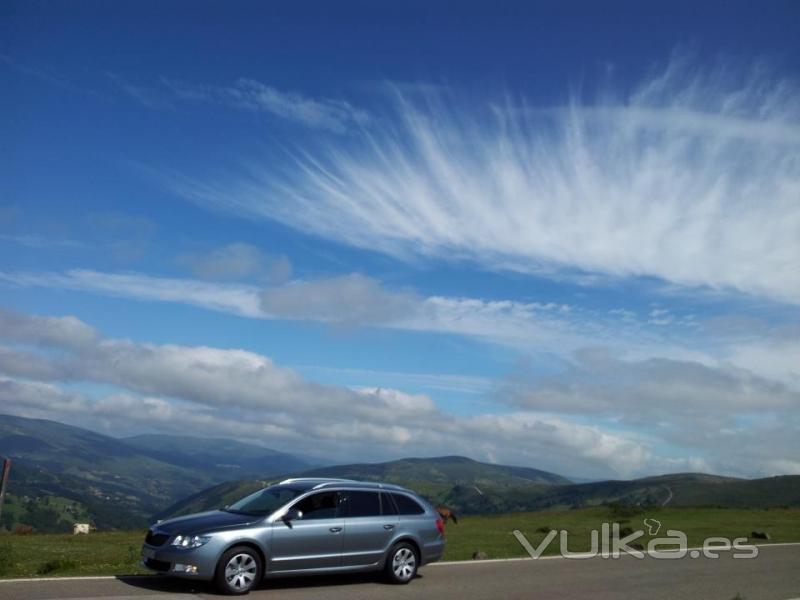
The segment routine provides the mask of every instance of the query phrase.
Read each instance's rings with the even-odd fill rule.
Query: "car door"
[[[270,548],[269,565],[269,572],[273,573],[333,568],[340,566],[345,523],[340,513],[341,493],[334,491],[320,491],[312,494],[296,502],[292,507],[302,512],[302,516],[287,523],[280,520],[274,523]]]
[[[342,506],[345,519],[345,531],[342,561],[342,566],[368,566],[377,565],[382,559],[393,536],[398,523],[397,511],[389,498],[377,491],[361,490],[345,491]]]

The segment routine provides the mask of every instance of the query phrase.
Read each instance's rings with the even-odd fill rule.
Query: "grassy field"
[[[645,517],[658,519],[662,524],[662,530],[677,529],[686,532],[690,546],[700,545],[703,539],[710,536],[747,537],[753,529],[769,532],[772,542],[800,542],[800,508],[745,509],[685,508],[652,508],[644,512],[603,507],[567,511],[546,511],[489,516],[465,516],[456,524],[447,524],[448,545],[445,560],[468,560],[476,550],[485,552],[489,558],[504,558],[526,556],[524,551],[510,532],[516,529],[521,530],[536,547],[550,529],[569,531],[570,551],[588,550],[591,529],[599,529],[601,522],[619,522],[621,526],[644,530],[642,522]],[[146,572],[137,565],[144,531],[99,532],[78,536],[56,534],[0,535],[0,578],[22,577],[131,574]],[[545,554],[555,554],[559,546],[554,541]],[[638,541],[646,544],[650,537],[646,536]]]
[[[145,531],[126,531],[122,532],[93,532],[88,535],[55,534],[5,535],[0,536],[0,578],[21,577],[133,574],[147,572],[137,565]]]
[[[800,508],[742,509],[702,508],[652,508],[645,511],[596,507],[576,510],[517,513],[493,516],[465,517],[457,524],[447,524],[447,549],[445,560],[467,560],[477,551],[483,551],[490,558],[506,558],[528,556],[511,532],[516,529],[521,530],[535,549],[551,529],[568,531],[569,549],[576,552],[589,550],[591,529],[600,529],[601,522],[620,523],[621,527],[645,531],[645,535],[636,541],[645,546],[651,538],[642,522],[644,518],[655,518],[663,524],[659,535],[665,535],[666,528],[680,530],[687,535],[689,546],[699,546],[706,537],[721,536],[731,538],[748,537],[752,531],[764,531],[770,534],[772,542],[800,542]],[[558,544],[556,539],[548,548],[544,555],[558,554]],[[752,540],[763,544],[765,540]]]

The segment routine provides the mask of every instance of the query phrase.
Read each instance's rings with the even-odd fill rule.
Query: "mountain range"
[[[119,439],[51,421],[0,415],[0,456],[12,457],[13,465],[1,525],[9,529],[22,522],[43,531],[66,531],[73,522],[91,522],[99,528],[127,528],[148,526],[154,519],[221,507],[286,476],[331,477],[392,482],[414,489],[436,504],[444,504],[463,514],[485,514],[526,510],[565,509],[604,504],[694,506],[800,506],[800,476],[784,476],[750,480],[697,473],[675,474],[636,479],[574,483],[564,476],[534,468],[489,464],[458,456],[401,459],[388,462],[316,467],[307,459],[260,446],[230,440],[164,435],[145,435]]]
[[[560,476],[536,470],[480,463],[464,457],[451,456],[425,459],[404,459],[381,464],[336,466],[302,472],[299,476],[319,476],[377,480],[400,484],[415,490],[437,505],[445,505],[461,514],[486,514],[541,510],[561,510],[611,504],[630,506],[643,505],[745,507],[800,506],[800,476],[782,476],[751,480],[696,473],[673,474],[630,480],[614,480],[585,483],[572,483]],[[221,507],[262,487],[265,482],[247,480],[221,484],[182,500],[162,512],[163,517],[184,514]]]
[[[44,530],[64,530],[76,521],[90,521],[102,528],[116,528],[146,526],[154,515],[179,499],[225,480],[273,476],[305,469],[311,466],[305,459],[266,448],[225,439],[210,439],[163,435],[148,435],[119,439],[53,421],[0,415],[0,456],[11,458],[13,462],[1,524],[10,529],[17,523],[31,524]]]

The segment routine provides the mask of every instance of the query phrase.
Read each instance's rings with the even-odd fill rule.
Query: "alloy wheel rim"
[[[257,570],[257,564],[254,558],[250,554],[241,553],[233,556],[228,562],[225,568],[225,578],[228,585],[237,590],[241,590],[249,588],[253,583],[255,579]]]
[[[393,572],[399,579],[404,580],[410,579],[414,575],[416,564],[416,557],[413,551],[408,548],[402,548],[396,552],[393,558]]]

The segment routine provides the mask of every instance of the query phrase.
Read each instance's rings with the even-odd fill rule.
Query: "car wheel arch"
[[[392,540],[384,556],[383,563],[385,565],[387,560],[389,560],[389,554],[394,547],[398,544],[403,542],[408,543],[413,546],[416,552],[418,560],[422,560],[421,546],[419,542],[414,538],[408,535],[404,535]]]
[[[234,547],[247,547],[253,549],[258,555],[261,561],[262,567],[262,576],[266,573],[267,561],[266,553],[264,551],[255,541],[245,539],[233,542],[226,546],[219,554],[220,557]]]

